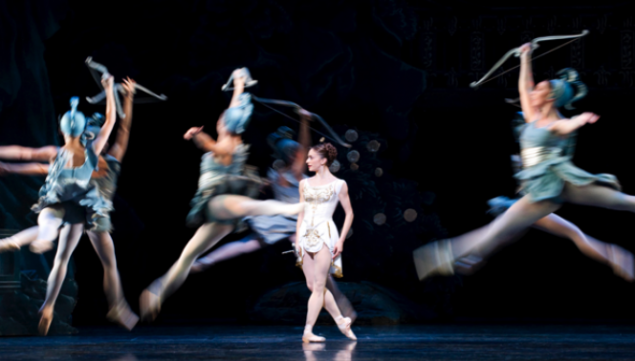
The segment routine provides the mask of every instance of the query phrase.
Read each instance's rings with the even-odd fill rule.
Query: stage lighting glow
[[[405,210],[403,215],[405,220],[408,222],[412,222],[416,219],[418,215],[416,211],[415,210],[410,208],[410,209]]]
[[[351,151],[347,153],[347,158],[349,162],[353,163],[358,162],[358,161],[360,158],[360,154],[358,151],[354,150]]]
[[[367,149],[371,152],[377,152],[379,149],[381,145],[378,141],[374,140],[371,140],[367,145]]]
[[[359,165],[355,163],[353,163],[350,165],[350,169],[354,171],[357,171],[359,169]]]
[[[329,168],[329,169],[331,172],[332,173],[336,173],[340,170],[341,166],[341,164],[336,160],[335,159]]]
[[[379,213],[375,215],[373,219],[374,223],[378,225],[382,225],[386,222],[386,218],[385,214],[381,213]]]
[[[383,174],[383,169],[378,167],[378,168],[375,169],[375,176],[377,177],[381,177]]]
[[[355,130],[351,129],[350,129],[346,131],[345,136],[346,140],[350,142],[353,142],[357,140],[358,138],[358,134]]]

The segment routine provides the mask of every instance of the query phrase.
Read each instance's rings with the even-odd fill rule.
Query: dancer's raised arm
[[[296,156],[291,166],[291,170],[296,179],[301,179],[305,171],[306,165],[306,160],[309,148],[311,144],[310,139],[309,128],[308,123],[311,118],[311,114],[303,109],[299,109],[298,113],[301,119],[298,141],[300,146],[296,153]]]
[[[93,148],[96,154],[100,154],[107,142],[116,121],[116,108],[113,90],[114,78],[110,76],[106,79],[101,79],[106,93],[106,120],[99,133],[93,142]]]
[[[521,56],[520,54],[521,62],[518,89],[519,90],[521,107],[527,123],[534,121],[537,113],[535,107],[532,105],[529,93],[533,90],[535,84],[534,82],[532,70],[531,59],[532,45],[528,43],[520,47]]]
[[[123,88],[125,89],[126,93],[124,104],[124,112],[127,117],[120,119],[120,123],[115,142],[108,152],[112,156],[121,162],[127,150],[133,114],[133,102],[136,82],[129,78],[124,79]]]

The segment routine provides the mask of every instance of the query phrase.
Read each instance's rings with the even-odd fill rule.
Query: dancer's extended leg
[[[13,251],[18,250],[22,247],[30,244],[36,240],[39,232],[39,226],[33,226],[22,231],[16,234],[6,238],[0,240],[0,253],[6,251]]]
[[[41,211],[38,217],[38,234],[37,238],[30,246],[31,251],[38,253],[42,253],[50,250],[53,246],[53,242],[58,236],[60,226],[61,227],[65,213],[64,207],[59,206],[52,206],[46,208]]]
[[[195,234],[186,245],[179,258],[173,265],[165,275],[156,280],[142,293],[140,301],[141,307],[141,316],[145,319],[154,319],[158,314],[162,302],[182,285],[190,271],[191,266],[199,256],[214,245],[233,230],[234,225],[225,225],[218,223],[206,223],[200,227]]]
[[[196,260],[191,269],[190,273],[197,273],[202,271],[219,262],[259,250],[266,246],[266,243],[259,239],[256,234],[249,234],[248,236],[238,241],[228,243],[221,246],[207,255]]]
[[[634,261],[632,253],[616,245],[602,242],[585,234],[574,224],[554,214],[552,214],[537,221],[534,227],[557,236],[571,239],[583,254],[597,261],[610,265],[616,274],[628,281],[634,281]]]
[[[296,215],[304,209],[304,203],[291,204],[273,200],[268,200],[262,201],[243,196],[231,195],[220,195],[212,199],[209,203],[209,211],[213,214],[215,218],[222,220],[228,220],[240,218],[248,216],[269,215]]]
[[[88,236],[101,262],[104,269],[104,276],[103,285],[109,306],[108,319],[121,325],[130,331],[138,321],[138,317],[133,313],[125,299],[117,267],[117,263],[115,255],[114,243],[109,233],[105,232],[98,232],[88,231]]]
[[[47,286],[47,291],[45,300],[40,310],[41,318],[38,328],[40,334],[46,335],[52,321],[55,303],[58,296],[67,272],[67,268],[69,260],[81,237],[83,229],[83,223],[64,226],[60,232],[59,243],[54,261],[54,264],[48,279]]]
[[[568,183],[564,187],[563,195],[567,202],[576,204],[600,207],[616,210],[621,210],[635,212],[635,196],[625,194],[617,191],[611,188],[597,185],[579,186],[575,186]]]
[[[560,208],[560,204],[549,201],[529,202],[529,196],[525,196],[513,205],[504,213],[488,225],[485,226],[486,230],[474,231],[480,237],[459,237],[455,239],[432,243],[415,250],[413,255],[419,278],[422,279],[434,273],[452,274],[454,261],[475,252],[482,257],[486,257],[502,243],[514,237],[531,226],[538,220],[546,216]]]
[[[351,303],[343,293],[339,289],[332,275],[329,274],[327,279],[326,286],[327,290],[331,293],[336,303],[338,308],[341,312],[343,316],[351,319],[351,322],[354,322],[357,317],[357,314],[353,307]]]

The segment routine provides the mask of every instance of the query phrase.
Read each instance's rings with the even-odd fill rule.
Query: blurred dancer
[[[613,270],[615,274],[630,282],[634,280],[634,263],[632,253],[614,244],[602,242],[584,233],[574,224],[553,213],[535,222],[532,227],[560,237],[570,239],[583,254],[595,260],[609,265]],[[465,274],[471,274],[483,265],[482,257],[476,252],[456,261],[455,266],[457,272]],[[502,196],[488,200],[490,207],[489,213],[498,216],[503,213],[520,198],[512,199]],[[519,155],[515,154],[511,156],[513,170],[517,173],[522,170],[522,163]],[[567,156],[572,157],[574,146],[572,137],[569,138],[570,144],[565,151]],[[522,112],[518,112],[520,119],[524,123],[524,118]],[[461,237],[474,237],[475,235],[469,233]],[[515,132],[518,136],[522,128]],[[520,127],[515,123],[516,128]],[[486,230],[486,228],[479,229]]]
[[[268,180],[272,188],[276,200],[287,203],[298,203],[300,198],[299,189],[299,182],[308,177],[305,174],[307,151],[310,141],[308,122],[312,116],[304,110],[297,110],[301,118],[300,132],[298,142],[291,139],[293,131],[286,127],[282,127],[268,137],[268,143],[274,150],[276,162],[282,162],[283,166],[276,169],[270,168],[268,172]],[[268,245],[272,245],[283,239],[289,239],[293,245],[296,241],[296,234],[297,216],[278,216],[263,216],[247,217],[245,221],[253,232],[241,240],[226,244],[198,259],[193,265],[191,271],[193,273],[200,272],[219,262],[262,249]],[[350,302],[341,292],[330,274],[325,287],[333,294],[340,309],[344,315],[354,321],[357,316]]]
[[[130,79],[126,79],[123,84],[126,94],[124,105],[127,116],[121,120],[115,142],[109,150],[106,142],[98,159],[98,166],[92,173],[89,185],[98,191],[101,202],[111,208],[122,161],[127,149],[132,118],[132,110],[135,82]],[[119,276],[112,238],[109,233],[109,222],[102,222],[102,227],[87,231],[88,236],[96,251],[104,268],[104,290],[106,294],[109,306],[108,319],[119,324],[128,329],[132,329],[138,320],[137,316],[133,313],[125,299]],[[36,149],[16,146],[0,147],[0,158],[18,160],[44,161],[53,158],[59,150],[56,146],[51,146]],[[40,226],[34,226],[6,239],[0,241],[0,251],[15,250],[35,242],[40,230]],[[26,175],[48,175],[49,165],[40,163],[11,164],[0,163],[0,170],[5,172]],[[81,137],[82,144],[86,145],[100,133],[103,117],[100,113],[95,113],[92,118],[87,121],[87,125]],[[34,247],[34,251],[40,253],[46,251],[52,247],[51,242],[44,242],[38,247]]]
[[[635,212],[635,197],[621,193],[619,184],[614,176],[606,174],[591,174],[574,166],[566,152],[571,134],[584,125],[595,123],[600,116],[588,112],[568,119],[564,118],[557,109],[563,106],[570,108],[572,103],[586,95],[586,87],[577,80],[577,73],[570,68],[559,72],[561,78],[534,84],[531,68],[531,44],[525,44],[520,48],[521,66],[519,81],[520,100],[525,122],[520,139],[523,170],[514,176],[521,182],[524,195],[499,217],[487,226],[457,238],[430,243],[414,251],[413,256],[420,280],[433,274],[453,274],[455,260],[474,255],[485,257],[502,243],[509,240],[561,207],[564,202]],[[628,265],[628,254],[615,247],[616,252],[607,257],[625,271],[626,276],[632,274],[632,265]]]
[[[203,127],[190,128],[183,137],[187,140],[193,140],[198,147],[207,152],[202,159],[198,190],[192,202],[192,208],[187,218],[188,224],[192,226],[199,226],[197,231],[187,244],[176,262],[165,275],[154,281],[141,295],[140,302],[142,318],[152,320],[159,314],[162,301],[177,290],[186,279],[192,265],[197,258],[224,237],[241,226],[243,218],[247,216],[270,215],[282,215],[291,216],[300,212],[305,205],[299,203],[290,204],[272,200],[262,201],[251,199],[256,196],[262,183],[258,176],[251,170],[245,166],[249,147],[242,142],[242,135],[249,121],[253,110],[250,93],[243,93],[247,71],[238,68],[232,75],[234,85],[233,94],[229,108],[222,113],[217,122],[216,128],[218,135],[217,140],[213,140],[210,136],[202,131]]]
[[[345,238],[351,227],[354,215],[351,205],[346,182],[337,178],[329,171],[329,167],[336,158],[337,154],[336,148],[329,143],[321,143],[311,148],[306,161],[309,171],[315,172],[315,176],[300,181],[300,200],[308,202],[306,208],[298,217],[296,251],[301,257],[303,270],[311,295],[308,302],[307,318],[304,333],[302,339],[304,343],[315,342],[324,342],[325,338],[313,334],[312,330],[322,308],[326,308],[337,324],[341,332],[350,339],[357,340],[351,328],[352,320],[347,317],[343,317],[332,293],[325,287],[330,273],[338,277],[343,277],[341,255]],[[340,236],[332,219],[337,203],[341,203],[346,215]]]

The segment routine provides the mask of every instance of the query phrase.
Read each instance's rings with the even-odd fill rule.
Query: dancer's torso
[[[237,145],[232,155],[232,162],[228,165],[224,165],[218,162],[214,157],[213,152],[209,152],[203,155],[200,167],[199,187],[200,189],[205,188],[217,182],[222,177],[229,175],[233,175],[237,176],[243,174],[245,163],[247,159],[249,146],[241,143],[242,144]]]
[[[97,166],[98,158],[92,148],[92,145],[87,145],[85,152],[85,161],[81,166],[72,168],[65,168],[66,164],[72,159],[73,155],[71,152],[63,148],[60,149],[53,163],[49,169],[49,173],[46,179],[45,184],[39,192],[42,193],[54,192],[59,201],[69,200],[86,193],[90,189],[89,185],[92,174]]]
[[[567,143],[567,138],[558,136],[549,130],[548,126],[542,127],[537,127],[535,121],[525,125],[520,137],[521,155],[523,163],[523,167],[527,168],[533,166],[551,158],[563,155],[563,151],[566,147]]]

